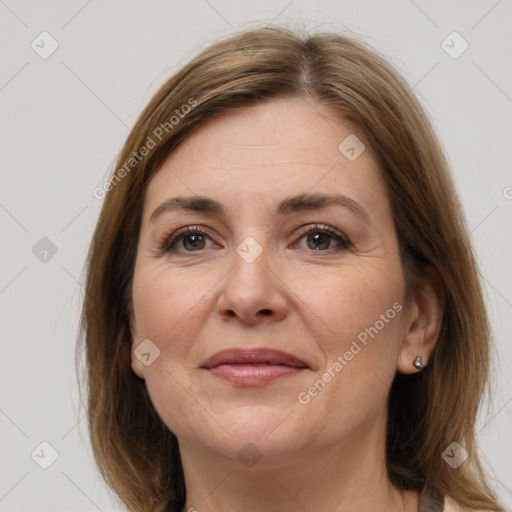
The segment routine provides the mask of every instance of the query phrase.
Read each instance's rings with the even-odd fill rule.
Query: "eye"
[[[299,230],[300,240],[306,238],[307,248],[316,252],[336,252],[350,248],[351,244],[347,237],[340,232],[328,226],[316,224]],[[169,236],[166,235],[160,245],[160,250],[162,255],[169,253],[191,252],[199,252],[206,248],[206,241],[211,239],[206,229],[196,226],[188,226],[173,233]],[[291,247],[297,248],[299,244],[296,241]],[[331,247],[334,241],[338,247]]]
[[[347,237],[342,233],[328,226],[316,225],[306,227],[299,232],[301,236],[300,240],[305,239],[308,248],[316,252],[335,252],[347,249],[351,247],[351,244]],[[338,247],[331,248],[333,239],[338,245]],[[297,247],[298,245],[296,241],[292,247]]]
[[[179,249],[183,249],[187,252],[195,252],[200,251],[205,248],[206,239],[210,239],[206,231],[196,226],[189,226],[179,230],[164,239],[161,247],[161,251],[163,254],[168,253],[176,253],[180,252]]]

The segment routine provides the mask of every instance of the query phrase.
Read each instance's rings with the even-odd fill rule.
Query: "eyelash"
[[[298,233],[299,238],[297,242],[305,236],[311,233],[319,233],[329,235],[337,242],[339,243],[340,247],[332,249],[322,250],[311,250],[311,252],[320,253],[331,253],[349,249],[352,245],[349,239],[342,233],[328,226],[319,224],[313,224],[304,229],[300,229]],[[209,231],[199,226],[188,226],[175,232],[170,235],[166,234],[159,244],[160,256],[170,253],[177,253],[176,249],[172,247],[179,241],[183,239],[190,234],[204,235],[209,236]],[[202,250],[184,252],[191,254],[195,252],[202,252]],[[298,244],[294,242],[295,247]]]

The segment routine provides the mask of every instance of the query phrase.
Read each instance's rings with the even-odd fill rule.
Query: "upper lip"
[[[223,364],[258,364],[283,365],[304,368],[310,368],[304,361],[289,353],[273,349],[262,347],[264,348],[233,348],[220,351],[216,353],[204,361],[201,365],[202,368],[210,369]]]

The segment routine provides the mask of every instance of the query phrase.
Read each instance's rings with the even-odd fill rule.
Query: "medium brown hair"
[[[309,34],[282,28],[257,28],[236,34],[210,46],[163,84],[139,117],[125,143],[110,181],[101,189],[107,191],[87,258],[85,295],[81,321],[81,339],[85,344],[88,423],[95,459],[106,481],[131,511],[180,510],[185,502],[185,485],[177,439],[165,425],[151,403],[144,381],[132,372],[129,318],[132,305],[131,288],[145,193],[148,183],[171,151],[201,125],[222,114],[274,98],[302,97],[317,100],[335,115],[354,124],[375,154],[389,195],[408,291],[414,276],[430,270],[438,276],[444,300],[444,312],[440,336],[426,368],[416,375],[396,375],[390,391],[386,455],[389,478],[398,488],[420,490],[427,484],[464,506],[486,510],[500,510],[496,498],[486,482],[477,452],[475,422],[489,372],[489,326],[473,251],[462,212],[443,152],[426,114],[404,80],[379,54],[354,38],[334,33]],[[453,469],[440,455],[453,441],[461,444],[469,457],[458,469]]]

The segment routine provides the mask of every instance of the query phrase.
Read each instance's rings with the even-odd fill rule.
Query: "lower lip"
[[[298,374],[307,368],[301,368],[282,365],[246,364],[225,364],[207,370],[216,377],[237,385],[254,386],[265,384],[276,380]]]

